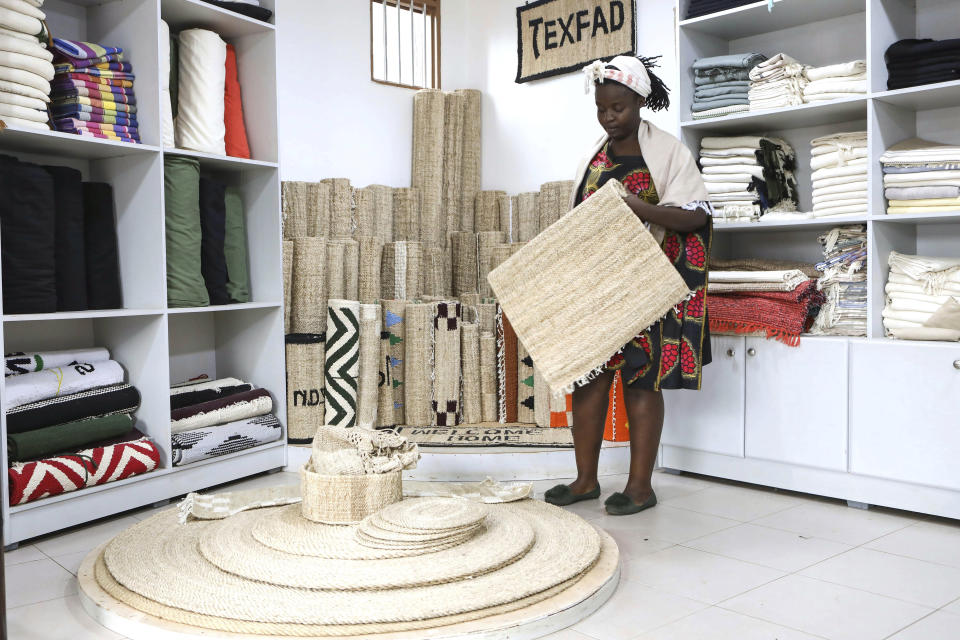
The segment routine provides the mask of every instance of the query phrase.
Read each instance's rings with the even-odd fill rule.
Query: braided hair
[[[647,57],[637,56],[637,58],[645,67],[650,80],[651,87],[651,91],[645,100],[645,106],[652,111],[660,111],[669,108],[670,104],[669,94],[670,90],[665,84],[662,79],[653,72],[653,68],[658,67],[661,55]],[[613,65],[606,65],[610,68],[617,68]]]

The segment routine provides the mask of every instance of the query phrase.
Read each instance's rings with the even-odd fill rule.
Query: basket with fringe
[[[382,474],[350,475],[326,475],[309,471],[305,466],[300,470],[302,499],[301,512],[303,517],[314,522],[329,524],[350,524],[358,522],[387,506],[402,500],[402,488],[401,471]]]

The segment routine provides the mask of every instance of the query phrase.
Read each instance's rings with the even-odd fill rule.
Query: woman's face
[[[597,110],[597,119],[610,138],[617,140],[626,138],[635,135],[641,123],[640,109],[645,103],[644,98],[623,85],[612,81],[596,84],[595,99]]]

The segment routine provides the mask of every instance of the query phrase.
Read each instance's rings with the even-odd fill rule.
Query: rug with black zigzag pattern
[[[340,300],[333,299],[328,301],[326,354],[325,367],[325,423],[332,426],[351,427],[356,426],[359,364],[359,319],[360,303],[356,301]]]

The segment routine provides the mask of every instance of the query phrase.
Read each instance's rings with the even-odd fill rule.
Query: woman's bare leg
[[[605,371],[585,386],[577,388],[573,394],[573,435],[576,463],[578,474],[576,480],[569,485],[573,494],[578,495],[591,491],[598,486],[598,464],[609,400],[609,391],[615,375],[613,371]]]
[[[624,493],[639,505],[645,502],[652,494],[651,480],[661,436],[664,417],[664,405],[662,392],[642,389],[634,389],[624,386],[625,405],[629,426],[631,457],[629,476]]]

